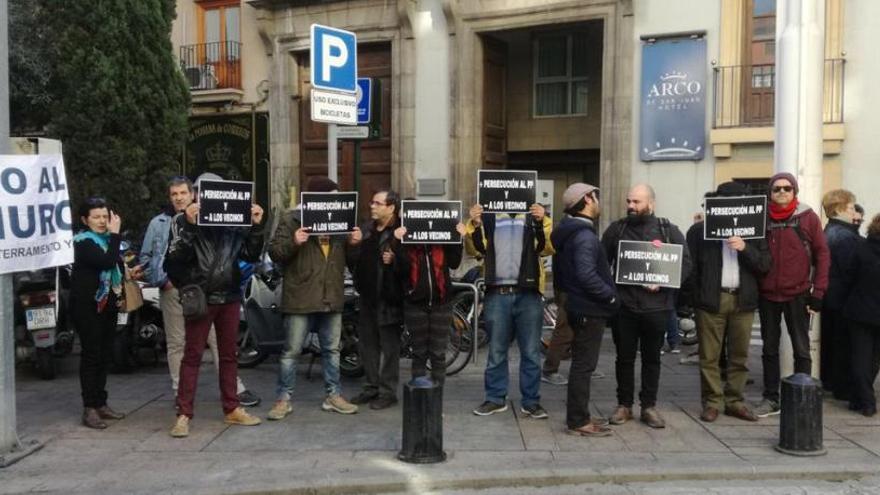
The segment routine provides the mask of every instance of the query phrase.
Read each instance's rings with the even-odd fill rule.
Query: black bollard
[[[782,380],[781,388],[780,439],[776,449],[780,452],[791,455],[802,456],[814,456],[823,455],[827,453],[823,446],[822,393],[819,381],[804,373],[797,373]]]
[[[422,464],[441,462],[446,459],[446,454],[443,450],[442,429],[442,406],[443,386],[422,378],[415,383],[411,382],[405,384],[403,390],[403,414],[402,447],[398,455],[398,459],[405,462]]]

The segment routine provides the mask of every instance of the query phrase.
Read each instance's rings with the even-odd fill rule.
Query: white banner
[[[62,155],[0,155],[0,274],[32,270],[69,264],[73,262],[72,226],[73,222]]]

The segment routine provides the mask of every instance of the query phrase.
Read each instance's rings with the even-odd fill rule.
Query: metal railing
[[[714,106],[713,128],[773,126],[775,121],[775,97],[776,77],[774,64],[755,64],[751,65],[714,67]],[[843,123],[845,67],[845,59],[825,59],[824,67],[823,123]]]
[[[224,41],[181,46],[179,58],[181,67],[190,89],[194,91],[232,88],[241,90],[241,43],[234,41]]]

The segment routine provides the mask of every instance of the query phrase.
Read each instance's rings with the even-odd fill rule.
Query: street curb
[[[532,476],[492,477],[469,479],[429,479],[419,480],[417,475],[408,481],[404,480],[381,483],[359,483],[248,491],[228,492],[237,495],[332,495],[398,493],[420,493],[426,491],[502,488],[509,487],[545,487],[588,484],[616,484],[682,481],[750,481],[773,480],[850,481],[880,474],[880,467],[859,466],[854,469],[841,468],[826,471],[804,472],[801,466],[793,466],[789,469],[760,470],[753,465],[749,472],[740,473],[715,471],[711,472],[681,470],[664,474],[654,473],[637,474],[633,473],[575,473],[543,474]]]

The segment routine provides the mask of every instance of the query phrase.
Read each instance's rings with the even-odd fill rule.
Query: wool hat
[[[338,186],[337,183],[325,176],[312,176],[307,182],[305,190],[307,192],[330,192],[338,190]]]
[[[769,184],[769,188],[772,190],[773,185],[777,180],[784,179],[789,181],[793,187],[795,196],[799,193],[799,186],[796,178],[792,174],[785,172],[781,172],[783,173],[778,173],[771,177]]]
[[[564,210],[567,211],[573,207],[585,196],[600,189],[598,187],[584,183],[574,183],[567,188],[563,194],[562,201]]]
[[[748,188],[744,184],[734,181],[730,181],[719,184],[716,190],[717,196],[729,197],[744,196],[748,194]]]

